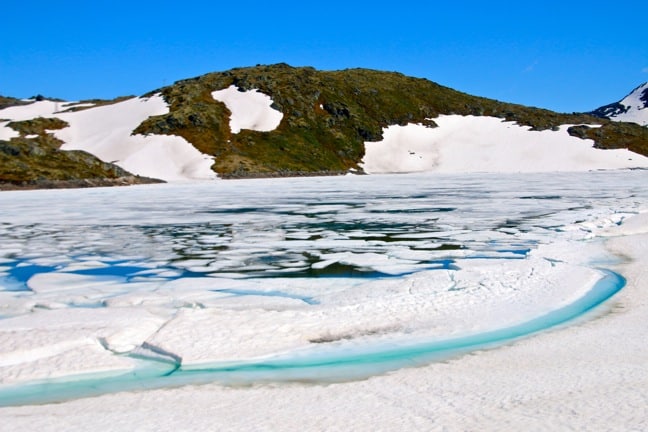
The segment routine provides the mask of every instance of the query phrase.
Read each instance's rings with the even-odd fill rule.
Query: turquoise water
[[[445,339],[395,344],[369,344],[361,346],[320,344],[310,350],[291,355],[250,362],[205,365],[187,370],[174,363],[149,361],[143,362],[140,369],[124,374],[90,374],[11,386],[0,387],[0,406],[6,406],[48,403],[121,391],[130,391],[214,382],[226,385],[237,385],[272,382],[304,381],[318,383],[360,379],[404,367],[417,366],[475,350],[494,347],[565,323],[579,317],[602,304],[625,286],[625,279],[619,274],[603,270],[603,276],[586,295],[568,305],[514,326],[480,333]]]

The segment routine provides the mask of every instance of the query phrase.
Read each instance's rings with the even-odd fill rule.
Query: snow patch
[[[28,120],[39,117],[52,117],[52,115],[60,110],[65,103],[47,100],[43,100],[23,105],[13,106],[0,110],[0,118],[4,119],[8,119],[12,121],[19,121]]]
[[[418,124],[396,125],[383,128],[383,141],[365,143],[365,156],[361,165],[367,173],[424,172],[428,171],[454,173],[467,172],[500,172],[504,173],[523,172],[579,171],[644,167],[648,167],[648,158],[626,150],[604,150],[593,148],[593,140],[583,140],[569,135],[567,131],[568,125],[562,125],[559,131],[530,131],[529,127],[503,121],[498,118],[452,115],[443,115],[433,119],[439,127],[431,128]]]
[[[262,93],[257,90],[241,91],[234,85],[225,89],[212,92],[212,97],[216,100],[224,103],[231,112],[230,125],[232,133],[239,133],[242,129],[246,129],[263,132],[272,131],[278,127],[284,114],[272,108],[273,101],[271,97]]]
[[[213,163],[213,157],[200,152],[182,137],[167,135],[131,135],[132,131],[149,117],[168,113],[168,106],[159,94],[148,98],[134,98],[118,103],[76,112],[58,114],[57,117],[67,122],[71,126],[55,132],[55,136],[65,142],[60,149],[67,150],[84,150],[107,162],[114,163],[134,174],[170,181],[215,179],[216,175],[210,168]]]
[[[11,139],[12,138],[18,137],[20,136],[18,132],[11,128],[7,126],[9,122],[0,122],[0,140],[4,140],[7,141]]]
[[[43,100],[23,105],[13,106],[0,110],[0,119],[12,121],[21,121],[28,120],[39,117],[52,117],[54,113],[60,110],[62,103],[48,100]],[[17,131],[7,126],[9,122],[0,122],[0,140],[9,140],[13,138],[21,136]]]
[[[67,122],[69,126],[61,130],[49,131],[66,144],[61,145],[61,150],[84,150],[106,162],[114,163],[132,173],[138,175],[170,181],[200,180],[215,179],[216,175],[211,169],[213,157],[200,152],[182,137],[166,135],[132,135],[132,131],[149,117],[169,113],[168,105],[158,93],[150,98],[133,98],[117,103],[92,108],[92,103],[61,102],[45,100],[0,110],[0,118],[12,121],[21,121],[41,117],[55,117]],[[1,122],[0,127],[0,140],[8,140],[20,134],[7,126],[8,122]],[[70,112],[64,111],[76,107],[91,107],[85,110]]]

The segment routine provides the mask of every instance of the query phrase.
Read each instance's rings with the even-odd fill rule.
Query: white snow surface
[[[49,117],[53,114],[63,109],[66,109],[66,103],[47,100],[40,101],[25,101],[30,103],[23,105],[19,105],[6,108],[0,110],[0,118],[15,121],[20,121],[27,120],[39,117]]]
[[[568,125],[561,126],[559,131],[530,131],[530,127],[524,127],[497,118],[453,115],[443,115],[433,119],[439,127],[429,128],[416,123],[403,126],[394,125],[384,129],[382,142],[365,142],[365,156],[361,165],[367,173],[438,172],[525,172],[582,171],[625,168],[648,167],[648,158],[624,149],[606,150],[593,148],[593,140],[584,140],[570,136],[567,132]]]
[[[68,122],[69,126],[53,132],[55,136],[63,141],[62,150],[84,150],[104,161],[114,163],[134,174],[169,181],[205,180],[217,177],[210,167],[213,163],[213,157],[201,153],[182,137],[162,135],[132,135],[132,131],[142,122],[152,116],[168,113],[168,106],[159,94],[148,98],[132,98],[115,104],[93,107],[75,112],[63,112],[73,106],[87,106],[87,104],[64,103],[45,100],[21,106],[10,107],[0,111],[0,119],[23,120],[39,117],[56,117]],[[0,124],[0,139],[8,139],[19,134],[7,127],[5,122]]]
[[[33,119],[39,117],[52,117],[55,113],[59,113],[73,107],[93,106],[89,103],[64,102],[45,100],[40,101],[30,100],[25,100],[27,104],[10,107],[0,110],[0,119],[4,119],[12,121],[20,121]],[[0,139],[5,140],[19,136],[18,132],[6,126],[9,122],[0,122]]]
[[[646,170],[578,173],[417,175],[259,180],[143,186],[110,189],[9,192],[0,193],[0,284],[13,290],[0,290],[0,386],[91,373],[107,377],[152,364],[126,355],[149,345],[178,356],[187,369],[215,362],[243,361],[279,355],[303,355],[314,345],[353,350],[359,346],[475,333],[521,322],[571,302],[588,290],[601,273],[591,267],[613,267],[627,278],[628,286],[587,319],[504,346],[414,368],[406,368],[360,381],[325,384],[292,383],[233,387],[211,384],[112,394],[45,405],[0,408],[4,427],[10,430],[114,430],[127,428],[143,430],[333,430],[565,430],[646,430],[648,376],[646,265],[648,238]],[[407,274],[382,279],[345,277],[280,277],[281,270],[325,269],[338,264],[387,272],[407,268]],[[37,270],[25,279],[29,291],[15,289],[9,275]],[[451,260],[457,268],[438,268],[441,260]],[[311,340],[336,340],[333,344],[313,344]],[[201,277],[183,275],[185,270],[202,273]],[[441,248],[451,243],[463,248]]]
[[[4,119],[12,121],[20,121],[32,119],[38,117],[50,117],[53,113],[59,111],[63,103],[46,100],[41,101],[32,101],[25,105],[21,105],[10,107],[0,110],[0,119]],[[6,126],[10,122],[6,121],[4,122],[0,122],[0,140],[8,140],[11,138],[20,136],[18,132]]]
[[[230,128],[233,134],[239,133],[243,129],[265,132],[274,130],[278,127],[283,117],[283,113],[271,107],[273,101],[270,96],[264,94],[257,90],[240,91],[234,84],[225,89],[212,92],[212,97],[216,100],[224,103],[231,112],[230,123]]]
[[[107,162],[111,162],[135,174],[170,181],[178,181],[194,179],[215,179],[215,174],[210,168],[213,163],[213,158],[203,154],[181,137],[166,135],[131,135],[132,131],[142,122],[152,116],[168,113],[168,106],[159,94],[148,98],[133,98],[118,103],[72,113],[59,114],[58,117],[68,122],[70,126],[55,132],[55,136],[64,141],[63,150],[84,150]]]
[[[6,126],[9,122],[0,122],[0,140],[10,140],[11,138],[18,137],[19,133],[13,129]]]
[[[633,122],[644,126],[648,126],[648,102],[644,101],[640,99],[641,95],[648,89],[648,82],[647,82],[640,86],[619,102],[628,110],[626,112],[615,115],[611,117],[612,120],[629,122]]]

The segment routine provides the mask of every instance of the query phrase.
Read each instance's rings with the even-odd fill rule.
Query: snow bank
[[[0,122],[0,140],[9,140],[12,138],[20,136],[18,132],[11,128],[7,127],[8,122]]]
[[[361,165],[367,173],[426,172],[526,172],[581,171],[638,167],[648,167],[648,157],[625,150],[603,150],[593,148],[593,142],[570,136],[567,132],[567,125],[563,125],[559,131],[531,131],[527,128],[497,118],[453,115],[446,115],[435,118],[438,128],[428,128],[422,125],[391,126],[384,129],[384,138],[381,142],[365,142],[365,156]]]
[[[113,351],[130,349],[140,344],[164,323],[164,318],[150,313],[143,309],[78,309],[72,315],[68,309],[38,310],[31,314],[2,320],[0,331],[0,385],[32,379],[54,378],[85,373],[98,373],[121,372],[135,368],[138,364],[134,359],[116,355]]]
[[[234,85],[225,89],[212,92],[212,97],[216,100],[224,103],[231,112],[230,125],[232,133],[238,133],[243,129],[265,132],[274,130],[278,127],[283,117],[282,113],[272,108],[273,101],[270,97],[256,90],[241,91]]]

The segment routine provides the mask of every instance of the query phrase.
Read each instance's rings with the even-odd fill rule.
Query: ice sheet
[[[47,405],[0,408],[4,426],[10,430],[37,428],[41,430],[113,430],[122,426],[150,430],[206,430],[210,429],[249,430],[268,428],[292,431],[353,429],[358,430],[421,430],[450,429],[498,431],[504,428],[526,430],[645,430],[648,411],[645,401],[648,378],[646,371],[646,328],[645,257],[648,252],[648,235],[624,236],[622,223],[616,237],[607,243],[610,248],[632,260],[620,267],[628,279],[628,285],[605,313],[588,322],[539,335],[500,349],[482,351],[450,361],[433,363],[425,367],[410,368],[360,381],[321,385],[302,384],[229,387],[206,385],[112,394]]]
[[[123,355],[164,355],[190,369],[211,363],[248,361],[307,351],[314,346],[346,349],[483,332],[515,324],[571,303],[585,293],[601,275],[589,266],[614,264],[597,237],[625,223],[634,231],[632,217],[645,210],[647,171],[633,171],[549,174],[416,175],[272,180],[272,188],[263,180],[145,186],[120,190],[112,189],[5,192],[0,195],[0,285],[0,333],[8,339],[4,356],[6,382],[23,383],[46,377],[74,376],[79,371],[77,363],[89,358],[82,371],[113,373],[134,370],[138,363]],[[47,328],[60,338],[49,338]]]

